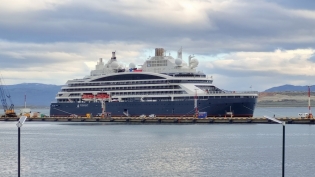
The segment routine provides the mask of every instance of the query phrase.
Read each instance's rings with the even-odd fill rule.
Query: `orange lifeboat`
[[[84,99],[89,100],[94,99],[94,95],[90,93],[86,93],[82,95],[82,99]]]
[[[109,97],[109,95],[105,93],[99,93],[96,95],[96,99],[108,99]]]

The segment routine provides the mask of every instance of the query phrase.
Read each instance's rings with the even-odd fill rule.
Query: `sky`
[[[68,80],[85,77],[94,67],[100,57],[107,61],[111,56],[111,51],[116,51],[118,60],[127,65],[132,62],[141,65],[150,56],[154,56],[154,48],[164,48],[176,58],[176,52],[181,46],[184,52],[183,59],[187,61],[189,55],[194,54],[199,61],[198,70],[213,77],[213,82],[217,87],[227,90],[245,91],[252,90],[263,91],[269,88],[286,84],[299,85],[315,85],[315,1],[310,0],[175,0],[40,0],[0,0],[0,71],[6,85],[22,83],[38,83],[62,85]]]

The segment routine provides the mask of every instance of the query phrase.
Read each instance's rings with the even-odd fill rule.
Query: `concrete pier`
[[[132,117],[116,117],[106,118],[96,117],[92,118],[82,117],[75,118],[69,117],[45,117],[43,118],[28,118],[27,121],[35,121],[58,122],[114,122],[137,123],[192,123],[204,123],[202,124],[208,123],[235,124],[239,123],[248,124],[272,124],[273,122],[265,118],[261,118],[259,117],[255,118],[245,117],[235,117],[230,118],[224,117],[212,117],[204,118],[182,117],[158,117],[152,118],[146,117],[148,118]],[[315,118],[290,118],[276,118],[281,121],[284,121],[288,124],[315,124]],[[19,118],[11,118],[8,117],[4,118],[0,118],[0,121],[18,121]]]

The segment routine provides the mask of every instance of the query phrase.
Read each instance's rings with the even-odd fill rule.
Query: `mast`
[[[308,102],[309,115],[312,115],[311,111],[310,100],[310,86],[308,86],[308,99],[309,97]]]
[[[26,95],[25,93],[24,102],[24,106],[26,109]]]
[[[177,54],[177,58],[183,59],[182,58],[182,47],[178,50]]]

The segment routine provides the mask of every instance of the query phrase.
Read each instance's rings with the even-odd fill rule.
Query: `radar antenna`
[[[177,57],[178,58],[182,59],[182,48],[181,46],[177,53],[178,54]]]

